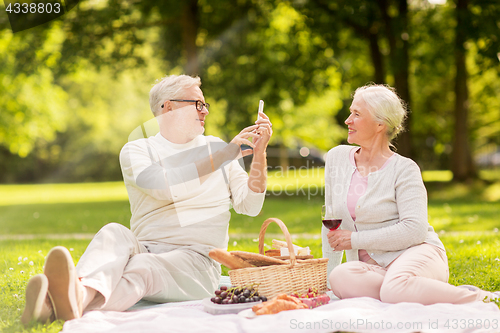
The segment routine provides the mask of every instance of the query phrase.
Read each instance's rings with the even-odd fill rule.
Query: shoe
[[[29,281],[26,288],[26,301],[25,308],[21,317],[21,321],[24,326],[27,326],[30,322],[35,321],[45,323],[49,320],[51,322],[55,321],[55,316],[51,302],[48,293],[48,287],[49,283],[47,277],[43,274],[39,274],[32,277]]]
[[[461,285],[457,287],[467,289],[474,292],[474,291],[478,291],[481,290],[481,289],[475,286],[471,285]]]
[[[44,272],[48,279],[49,283],[48,290],[54,309],[56,319],[65,321],[80,318],[82,315],[82,304],[83,290],[81,284],[76,275],[76,269],[70,254],[66,247],[58,246],[52,249],[48,254],[45,263]]]

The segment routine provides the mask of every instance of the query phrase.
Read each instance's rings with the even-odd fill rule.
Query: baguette
[[[265,255],[267,256],[276,257],[281,255],[281,251],[277,249],[273,249],[265,251]]]
[[[254,265],[259,267],[262,266],[276,265],[287,264],[287,262],[283,260],[260,254],[242,251],[231,251],[230,253],[235,256],[239,257],[241,259]]]
[[[252,264],[238,257],[233,255],[229,252],[225,250],[217,248],[213,248],[209,253],[209,257],[218,262],[222,264],[230,269],[238,269],[242,268],[255,267]]]

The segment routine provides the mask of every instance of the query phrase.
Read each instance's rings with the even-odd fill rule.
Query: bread
[[[256,253],[247,252],[243,251],[231,251],[230,253],[233,255],[238,257],[245,261],[250,263],[255,266],[263,266],[276,265],[287,264],[287,262],[283,260]]]
[[[274,257],[279,256],[281,255],[281,251],[277,249],[273,249],[265,251],[265,255],[268,256]]]
[[[237,269],[251,267],[255,266],[244,260],[239,257],[233,255],[229,252],[225,250],[216,248],[210,251],[209,254],[210,258],[224,265],[230,269]]]
[[[274,239],[273,238],[272,243],[273,248],[278,249],[283,248],[281,247],[286,247],[288,246],[286,242],[284,241],[282,241]]]
[[[280,294],[273,299],[269,301],[256,305],[252,308],[253,312],[257,315],[274,314],[282,311],[300,309],[306,309],[309,307],[296,298],[289,296],[285,294]]]

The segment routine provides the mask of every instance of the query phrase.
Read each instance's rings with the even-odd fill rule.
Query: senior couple
[[[171,75],[157,82],[150,91],[150,107],[159,124],[160,132],[155,136],[128,142],[120,151],[120,163],[129,198],[132,215],[129,228],[113,223],[104,226],[94,237],[75,268],[70,252],[64,247],[55,247],[47,255],[43,273],[31,278],[26,288],[26,305],[20,321],[26,325],[33,321],[69,320],[81,317],[84,311],[99,310],[124,311],[142,299],[157,302],[185,301],[209,297],[219,285],[221,266],[207,255],[212,248],[227,248],[230,206],[238,213],[256,216],[261,210],[265,196],[267,172],[266,149],[272,133],[272,125],[267,115],[261,113],[254,125],[245,128],[227,144],[217,137],[203,135],[209,104],[205,101],[199,77]],[[340,298],[367,296],[387,302],[450,303],[471,302],[496,295],[473,287],[461,288],[447,284],[448,268],[444,247],[427,222],[426,193],[418,167],[414,162],[393,152],[389,144],[401,129],[406,112],[404,104],[390,87],[378,85],[361,87],[355,92],[350,115],[345,122],[348,127],[348,142],[357,146],[344,145],[333,148],[327,155],[325,204],[330,205],[343,220],[342,229],[329,232],[323,228],[323,255],[329,259],[329,279],[332,290]],[[241,157],[254,154],[248,174],[241,165]],[[341,253],[346,250],[348,262],[340,265]],[[339,184],[343,191],[330,191]],[[243,143],[253,149],[240,150]]]

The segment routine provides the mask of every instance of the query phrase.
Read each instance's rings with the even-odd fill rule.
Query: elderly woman
[[[350,111],[350,115],[345,122],[348,127],[348,142],[359,146],[340,145],[330,150],[327,156],[325,175],[326,186],[325,205],[332,207],[334,215],[342,219],[341,229],[334,230],[322,229],[324,257],[329,258],[329,282],[332,290],[340,299],[367,296],[389,303],[414,302],[423,304],[446,303],[463,303],[499,297],[493,293],[471,286],[456,287],[447,283],[449,274],[446,252],[442,243],[427,220],[427,195],[419,168],[415,162],[392,151],[391,141],[402,129],[402,123],[406,115],[405,104],[390,87],[382,85],[369,85],[356,89]],[[339,265],[344,249],[348,262]]]

